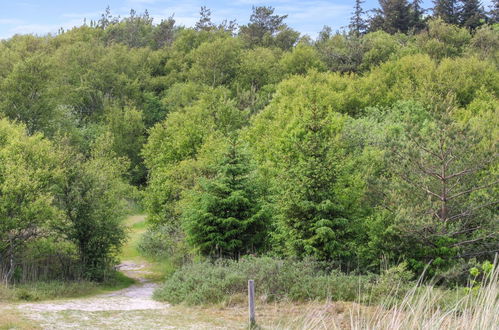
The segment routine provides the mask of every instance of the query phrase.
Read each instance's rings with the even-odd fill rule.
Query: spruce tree
[[[425,28],[425,24],[423,18],[425,11],[421,6],[422,0],[413,0],[412,4],[411,5],[411,29],[415,30],[416,31],[420,31]]]
[[[354,11],[351,18],[349,27],[351,32],[357,36],[361,35],[362,34],[367,30],[367,26],[366,22],[363,17],[365,13],[363,9],[362,5],[364,2],[364,0],[355,0]]]
[[[374,10],[375,16],[371,18],[370,30],[383,30],[388,33],[392,34],[401,32],[403,33],[407,33],[411,26],[411,7],[407,0],[379,0],[380,8]]]
[[[475,29],[484,23],[485,19],[485,13],[482,5],[479,0],[462,0],[462,5],[460,13],[460,25],[467,28],[471,30]]]
[[[303,114],[300,132],[293,132],[296,139],[285,162],[283,170],[278,179],[279,193],[277,200],[279,234],[278,239],[286,248],[284,253],[301,257],[312,256],[320,260],[334,261],[340,264],[355,253],[352,243],[353,232],[357,229],[355,220],[340,200],[341,190],[338,186],[341,177],[342,153],[334,144],[335,139],[332,127],[341,125],[337,118],[333,119],[329,113],[329,109],[317,104],[317,100],[311,100],[309,109],[299,111]]]
[[[248,160],[235,139],[231,139],[226,155],[219,165],[217,175],[213,178],[206,178],[200,181],[200,189],[196,191],[191,191],[187,198],[188,202],[182,217],[185,225],[188,241],[203,255],[213,257],[220,257],[237,258],[243,255],[256,252],[264,245],[267,221],[264,210],[260,207],[257,184],[252,176]]]
[[[211,20],[211,10],[205,6],[202,6],[200,10],[200,17],[198,21],[197,21],[195,25],[195,29],[198,31],[209,31],[213,29],[214,25]]]
[[[434,16],[442,19],[446,23],[458,25],[459,23],[459,14],[460,10],[457,0],[434,0],[433,3],[434,3],[433,12]]]
[[[490,6],[490,10],[488,13],[488,19],[491,24],[494,24],[499,23],[499,0],[493,0],[491,5]]]

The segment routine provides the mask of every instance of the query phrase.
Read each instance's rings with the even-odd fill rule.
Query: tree
[[[411,7],[407,0],[379,0],[380,9],[374,9],[375,16],[371,19],[370,26],[370,31],[375,31],[380,29],[392,34],[397,33],[407,33],[411,27],[411,13],[410,11]]]
[[[364,4],[364,0],[355,0],[354,11],[350,20],[349,30],[357,36],[358,36],[364,33],[367,29],[367,23],[363,17],[365,13],[364,9],[362,7],[363,2]]]
[[[203,255],[213,257],[223,257],[238,258],[245,254],[258,252],[265,242],[268,220],[264,211],[260,204],[258,188],[250,168],[248,159],[238,145],[236,140],[232,137],[228,150],[218,167],[216,176],[212,178],[200,179],[199,190],[192,190],[188,195],[185,208],[182,215],[182,221],[186,229],[188,241]]]
[[[115,42],[121,43],[131,47],[144,47],[151,44],[151,41],[153,33],[153,24],[152,26],[153,19],[151,18],[146,10],[143,14],[139,15],[132,9],[129,16],[108,26],[105,30],[104,35],[104,40],[109,44]]]
[[[239,58],[241,49],[241,45],[240,41],[234,38],[220,38],[212,42],[207,42],[200,45],[196,50],[192,52],[192,56],[194,63],[190,71],[190,74],[192,78],[208,85],[215,87],[224,84],[229,84],[235,77],[235,73],[239,63]]]
[[[442,19],[439,18],[433,19],[428,22],[428,29],[417,35],[416,39],[419,46],[422,49],[433,58],[438,59],[442,59],[446,57],[454,57],[462,55],[465,48],[471,38],[470,31],[452,24],[445,23]]]
[[[54,224],[62,221],[61,215],[54,203],[55,189],[60,178],[60,170],[57,164],[57,157],[54,149],[49,141],[45,139],[38,133],[28,137],[24,126],[12,124],[3,118],[0,122],[0,275],[3,281],[10,282],[19,263],[18,256],[29,243],[41,237],[46,237],[53,233],[51,229]]]
[[[50,121],[53,119],[55,107],[54,100],[51,94],[50,82],[53,71],[51,66],[43,56],[39,55],[35,55],[17,63],[10,74],[0,83],[0,92],[2,96],[0,103],[0,112],[6,115],[9,119],[19,121],[25,124],[30,135],[39,130],[45,133],[51,133]]]
[[[485,22],[486,17],[485,12],[481,3],[479,0],[462,0],[462,3],[460,13],[460,25],[469,29],[474,30]]]
[[[334,260],[340,263],[356,252],[348,249],[348,238],[354,230],[355,226],[338,202],[338,190],[335,184],[338,180],[339,164],[338,153],[330,143],[332,123],[312,100],[309,115],[304,120],[302,136],[293,146],[295,155],[286,163],[284,171],[278,176],[280,193],[277,200],[279,230],[284,243],[288,248],[287,254],[302,256],[313,256],[322,260]]]
[[[324,63],[322,62],[316,49],[316,48],[302,44],[298,44],[291,52],[284,54],[279,63],[281,67],[282,72],[286,74],[306,74],[308,70],[314,69],[320,71],[324,71],[325,67]]]
[[[359,72],[365,49],[364,46],[363,38],[355,35],[344,35],[337,33],[332,35],[330,27],[324,27],[318,40],[315,45],[317,48],[320,55],[321,59],[326,65],[329,70],[336,72]]]
[[[424,29],[425,27],[423,16],[426,10],[422,8],[421,4],[423,0],[413,0],[413,1],[410,6],[411,6],[411,17],[412,15],[411,24],[411,29],[413,29],[418,32]]]
[[[357,251],[357,239],[362,240],[360,220],[363,209],[359,204],[363,183],[341,142],[341,134],[346,117],[333,110],[333,106],[338,104],[327,97],[339,82],[337,75],[329,75],[312,72],[306,77],[296,76],[281,84],[272,102],[261,112],[255,118],[248,137],[255,159],[260,165],[264,180],[268,182],[274,209],[274,221],[276,229],[273,238],[273,246],[276,251],[288,256],[312,257],[333,262],[337,265],[347,268],[348,263]]]
[[[433,15],[442,19],[445,23],[459,25],[459,15],[460,9],[458,4],[458,0],[434,0]]]
[[[140,154],[143,146],[146,140],[146,129],[143,120],[143,114],[135,108],[129,106],[121,107],[115,105],[111,105],[105,108],[106,124],[106,128],[110,135],[112,149],[118,157],[126,157],[129,161],[130,168],[128,170],[128,176],[131,183],[135,185],[140,185],[145,183],[146,177],[146,171],[143,164],[143,160]]]
[[[494,24],[499,23],[499,0],[493,0],[491,5],[490,6],[490,10],[488,13],[488,17],[491,23]]]
[[[195,25],[195,29],[198,31],[209,31],[213,29],[215,27],[211,20],[211,10],[204,6],[202,6],[200,10],[200,17],[198,21],[197,21]]]
[[[152,38],[153,40],[153,44],[155,49],[159,49],[164,47],[169,46],[173,43],[176,29],[175,26],[175,20],[172,16],[165,20],[161,20],[160,24],[155,27]]]
[[[110,6],[108,5],[105,10],[105,11],[101,16],[101,17],[97,23],[97,27],[104,29],[108,28],[110,26],[119,22],[119,15],[118,17],[114,17],[112,16]]]
[[[241,62],[238,68],[236,79],[238,86],[246,90],[249,90],[257,92],[265,85],[277,82],[279,80],[281,73],[278,69],[278,65],[279,53],[270,49],[262,47],[258,47],[256,48],[244,51],[241,56]]]
[[[245,123],[245,113],[236,108],[234,101],[227,98],[228,91],[221,88],[206,90],[200,93],[200,99],[188,106],[177,109],[169,114],[165,121],[153,127],[150,132],[148,140],[143,149],[144,161],[149,171],[149,180],[145,195],[145,202],[150,221],[155,224],[173,223],[177,225],[179,220],[178,203],[184,190],[191,187],[191,183],[195,176],[192,172],[192,165],[190,161],[198,159],[200,150],[205,146],[210,137],[216,134],[226,136],[238,129]],[[211,153],[217,155],[214,151],[210,150]],[[178,95],[179,89],[175,89]]]
[[[61,141],[59,153],[64,173],[64,178],[57,195],[57,202],[65,217],[66,222],[57,227],[59,234],[75,244],[84,276],[88,279],[100,281],[105,280],[112,271],[112,267],[116,262],[116,257],[119,250],[126,238],[126,233],[122,222],[126,209],[124,197],[129,193],[129,186],[123,182],[122,177],[128,165],[126,160],[118,158],[111,150],[109,135],[104,135],[99,138],[94,147],[90,158],[86,159],[68,146],[67,141]]]
[[[287,16],[287,15],[280,16],[278,15],[274,15],[274,8],[262,6],[253,7],[253,12],[250,18],[250,23],[240,27],[239,35],[249,47],[260,46],[270,46],[274,44],[283,49],[287,49],[291,48],[299,37],[299,33],[287,27],[287,25],[283,23]]]
[[[468,259],[474,257],[481,259],[493,258],[494,254],[499,251],[496,207],[498,203],[497,188],[499,180],[496,168],[498,155],[479,147],[481,139],[480,134],[469,127],[454,120],[454,108],[445,102],[429,111],[417,105],[398,105],[399,109],[391,114],[400,124],[384,130],[389,132],[387,138],[389,170],[392,176],[389,183],[382,183],[385,197],[384,205],[393,215],[394,226],[399,232],[402,240],[408,243],[399,253],[406,258],[413,269],[421,271],[432,261],[431,270],[439,269],[444,270],[455,263],[455,258]]]

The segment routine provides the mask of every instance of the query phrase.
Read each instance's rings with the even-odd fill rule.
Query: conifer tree
[[[462,0],[462,5],[460,13],[460,25],[469,29],[473,30],[484,23],[485,19],[485,13],[482,5],[479,0]]]
[[[411,5],[411,29],[415,30],[416,31],[421,31],[425,26],[425,24],[423,20],[423,16],[425,12],[421,5],[422,1],[423,0],[413,0],[413,1]]]
[[[490,23],[494,24],[499,23],[499,0],[493,0],[491,5],[490,6],[490,10],[488,13],[488,18],[490,22]]]
[[[434,16],[442,19],[446,23],[458,25],[459,23],[459,14],[460,10],[457,0],[434,0],[433,3],[434,3],[433,12]]]
[[[383,30],[388,33],[394,34],[400,32],[405,33],[409,31],[411,24],[411,15],[410,11],[411,7],[407,0],[379,0],[380,8],[374,10],[375,16],[371,18],[370,30]]]
[[[242,255],[258,251],[263,245],[265,238],[266,216],[258,200],[258,191],[256,183],[252,178],[248,159],[232,137],[226,155],[219,165],[218,172],[214,178],[201,180],[199,191],[192,191],[187,198],[187,207],[182,216],[186,229],[187,239],[202,255],[214,257],[222,257],[237,258]]]
[[[364,33],[367,29],[367,25],[365,20],[363,17],[365,13],[364,9],[363,9],[362,5],[364,2],[364,0],[355,0],[354,11],[351,18],[349,27],[351,32],[358,36]]]
[[[197,21],[195,25],[195,29],[198,31],[208,31],[213,29],[214,25],[211,20],[211,10],[205,6],[202,6],[200,10],[200,17],[198,21]]]
[[[279,237],[287,248],[285,252],[290,255],[305,256],[312,256],[321,260],[335,261],[341,263],[350,255],[355,253],[351,247],[351,235],[356,229],[355,221],[343,207],[338,197],[341,190],[337,184],[341,175],[341,152],[331,141],[335,139],[332,127],[341,125],[341,119],[329,117],[327,108],[317,104],[317,100],[312,100],[309,109],[301,111],[303,115],[300,133],[295,132],[296,140],[292,146],[284,168],[278,179],[279,183],[279,197],[277,198]]]
[[[246,25],[240,26],[239,35],[249,47],[259,46],[263,46],[267,47],[272,46],[276,46],[282,49],[289,50],[296,42],[300,34],[287,26],[284,22],[288,15],[274,15],[274,7],[258,6],[253,8],[253,12],[250,18],[250,22]]]

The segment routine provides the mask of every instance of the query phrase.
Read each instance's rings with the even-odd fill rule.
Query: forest
[[[0,41],[0,279],[7,284],[47,281],[105,281],[113,275],[129,231],[122,219],[139,207],[147,216],[148,226],[137,247],[143,256],[169,263],[171,280],[157,294],[160,299],[184,301],[177,282],[185,280],[185,273],[209,264],[220,267],[254,262],[262,268],[281,261],[285,267],[316,267],[317,271],[359,275],[380,274],[390,266],[414,280],[421,276],[442,286],[466,285],[472,269],[485,272],[499,251],[498,193],[499,171],[497,144],[499,137],[499,1],[486,8],[477,0],[435,0],[432,8],[423,8],[420,0],[380,0],[378,8],[366,11],[361,0],[355,0],[350,25],[337,32],[326,26],[314,39],[287,26],[286,15],[277,15],[271,6],[254,6],[247,25],[239,25],[235,20],[212,21],[210,8],[202,7],[195,27],[177,25],[174,17],[155,23],[148,13],[131,10],[128,17],[114,17],[109,6],[99,20],[86,22],[78,27],[43,36],[19,35]]]

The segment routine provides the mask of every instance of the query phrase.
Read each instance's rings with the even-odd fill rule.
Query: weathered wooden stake
[[[249,314],[249,324],[250,328],[254,327],[256,324],[255,312],[254,295],[254,280],[249,280],[248,283],[248,294]]]

